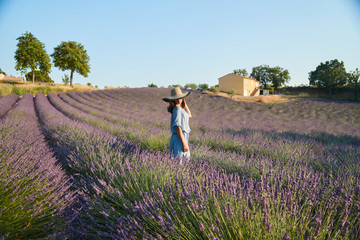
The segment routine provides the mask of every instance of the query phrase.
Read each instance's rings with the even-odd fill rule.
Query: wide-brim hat
[[[163,98],[164,101],[168,102],[177,100],[183,98],[187,97],[191,92],[190,91],[188,92],[182,93],[181,89],[178,87],[176,87],[171,89],[171,96]]]

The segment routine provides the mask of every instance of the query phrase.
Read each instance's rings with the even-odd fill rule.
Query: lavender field
[[[190,120],[190,145],[192,160],[180,166],[170,155],[168,149],[170,137],[170,115],[166,110],[167,104],[160,99],[169,94],[169,89],[153,88],[137,88],[49,94],[25,95],[21,98],[14,94],[0,97],[0,239],[32,239],[36,238],[75,239],[313,239],[360,239],[360,103],[310,98],[296,99],[283,103],[269,104],[232,101],[226,98],[194,92],[189,95],[187,101],[193,116]]]

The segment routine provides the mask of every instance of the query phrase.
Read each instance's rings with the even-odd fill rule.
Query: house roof
[[[250,77],[246,77],[242,75],[232,73],[228,73],[230,74],[227,74],[219,78],[219,79],[225,77],[229,75],[233,75],[240,76],[244,78],[256,81],[260,82],[259,81],[255,79]]]

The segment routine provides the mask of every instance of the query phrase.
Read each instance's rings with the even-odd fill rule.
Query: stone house
[[[23,77],[19,77],[15,76],[16,77],[12,76],[8,76],[3,74],[0,74],[0,80],[5,81],[24,81],[24,78]]]
[[[230,73],[222,77],[218,78],[219,82],[219,87],[220,91],[225,92],[229,90],[230,89],[235,89],[237,93],[237,95],[244,96],[259,96],[260,94],[260,88],[259,81],[249,77],[245,77],[241,75]]]

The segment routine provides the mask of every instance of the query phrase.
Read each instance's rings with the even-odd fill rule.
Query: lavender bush
[[[358,195],[359,189],[357,154],[359,149],[359,143],[356,132],[350,132],[340,125],[330,131],[323,127],[319,129],[308,128],[311,124],[321,126],[314,117],[308,125],[307,120],[292,118],[286,121],[281,131],[276,129],[276,124],[248,125],[263,114],[264,105],[239,104],[242,111],[258,110],[256,117],[253,112],[248,116],[239,116],[231,112],[227,115],[219,107],[214,119],[224,117],[225,121],[230,120],[225,128],[222,121],[216,123],[199,119],[202,114],[209,116],[209,111],[214,111],[210,104],[213,99],[206,98],[201,94],[192,94],[192,98],[204,100],[195,102],[201,106],[192,108],[195,116],[192,135],[193,139],[192,146],[195,157],[194,161],[179,167],[166,152],[162,153],[142,150],[122,151],[120,147],[124,142],[117,146],[118,150],[103,146],[99,143],[91,147],[79,148],[71,153],[69,159],[83,175],[93,176],[92,194],[98,198],[92,198],[92,210],[87,213],[88,221],[96,221],[88,229],[88,234],[97,233],[105,237],[116,237],[132,239],[147,238],[266,238],[352,238],[359,235]],[[149,131],[153,127],[159,131],[165,131],[169,116],[163,115],[165,104],[155,102],[168,92],[162,91],[156,92],[145,89],[126,89],[88,93],[61,95],[63,102],[51,103],[66,113],[70,108],[79,115],[75,119],[100,127],[111,134],[115,132],[103,127],[101,123],[121,125],[122,121],[137,125],[144,124]],[[149,136],[138,134],[139,141],[146,141]],[[345,121],[344,126],[357,129],[358,125],[352,126]],[[107,149],[101,156],[95,153]],[[94,123],[87,120],[96,116]],[[122,156],[113,157],[121,151]],[[103,108],[96,107],[96,104],[102,104]],[[272,117],[280,120],[275,113]],[[125,132],[128,126],[122,126]],[[339,165],[343,168],[337,172]],[[136,122],[130,123],[134,118]]]
[[[98,219],[91,218],[91,214],[97,214],[94,210],[94,206],[103,200],[96,196],[96,184],[101,180],[101,176],[106,173],[103,168],[108,166],[108,160],[114,164],[122,159],[122,152],[134,152],[133,150],[137,146],[117,138],[99,129],[77,121],[73,121],[54,108],[43,94],[37,94],[35,100],[35,105],[48,139],[52,142],[52,146],[56,154],[61,161],[68,175],[72,176],[74,188],[78,189],[79,195],[77,210],[77,215],[67,231],[65,236],[71,238],[87,238],[97,234],[93,229],[93,224],[108,224],[104,222],[99,223]],[[79,116],[80,114],[73,113],[72,116]],[[69,108],[69,112],[74,109]]]
[[[83,238],[136,239],[321,239],[358,239],[360,235],[360,200],[359,193],[360,167],[359,163],[360,137],[360,124],[357,120],[360,115],[359,103],[339,101],[321,101],[314,99],[296,99],[287,103],[269,104],[238,102],[219,97],[194,92],[186,99],[192,111],[190,145],[193,160],[182,165],[170,156],[167,147],[170,133],[169,128],[170,114],[166,112],[167,104],[160,99],[169,94],[169,89],[144,88],[140,89],[119,89],[77,93],[37,95],[35,99],[36,110],[48,142],[71,180],[73,188],[78,193],[76,204],[70,207],[75,211],[72,222],[63,227],[62,237],[74,239]]]
[[[156,126],[150,125],[145,123],[135,122],[130,119],[120,118],[116,115],[105,112],[101,112],[96,109],[75,101],[63,94],[60,94],[60,98],[54,94],[49,94],[48,97],[50,102],[66,115],[74,119],[79,120],[100,128],[113,134],[116,136],[122,136],[129,140],[137,142],[144,148],[164,149],[165,144],[167,144],[169,137],[166,131]]]
[[[338,155],[341,153],[347,162],[356,162],[356,152],[359,150],[356,138],[348,136],[334,136],[329,134],[316,132],[306,133],[301,133],[292,129],[287,131],[281,130],[281,132],[272,130],[252,129],[253,124],[249,125],[246,129],[243,125],[240,129],[232,128],[225,128],[219,129],[218,125],[204,121],[200,122],[195,122],[190,142],[195,145],[209,147],[216,152],[225,150],[238,152],[242,156],[258,155],[265,156],[274,160],[281,159],[283,164],[296,162],[304,166],[308,165],[312,165],[316,168],[326,168],[325,170],[332,174],[341,174],[347,171],[354,171],[357,175],[359,169],[342,165],[343,160],[339,161]],[[122,100],[115,94],[108,91],[97,91],[90,94],[97,95],[102,94],[101,103],[99,99],[91,101],[91,98],[81,98],[87,93],[71,93],[72,99],[64,95],[60,96],[65,102],[89,114],[117,123],[110,132],[118,134],[123,133],[130,139],[141,143],[142,147],[159,149],[164,150],[168,141],[168,119],[163,117],[158,117],[165,115],[160,113],[158,109],[151,106],[147,106],[143,103],[153,103],[151,99],[141,101],[141,94],[137,93],[137,101],[139,101],[145,110],[151,107],[151,111],[136,111],[131,104],[126,105],[126,96]],[[339,144],[344,146],[333,147],[334,143],[333,139],[340,139]],[[125,112],[130,112],[129,108],[133,110],[131,113],[136,116],[129,117]],[[94,124],[87,119],[84,118],[87,123]],[[348,149],[346,154],[342,154],[344,149]],[[109,128],[110,123],[103,128]],[[279,166],[278,160],[274,166]],[[111,98],[116,101],[111,102]],[[301,127],[300,123],[296,127]],[[256,127],[261,127],[261,125],[256,125]],[[195,155],[199,155],[197,150]],[[196,115],[201,113],[195,112]],[[223,117],[227,116],[223,113]],[[263,104],[257,106],[263,106]]]
[[[0,118],[4,117],[6,113],[10,110],[19,98],[19,96],[15,94],[10,94],[4,97],[0,98]]]
[[[10,239],[35,238],[44,237],[61,232],[65,222],[63,217],[68,206],[72,204],[74,194],[70,189],[69,179],[58,164],[51,150],[47,145],[41,131],[34,108],[33,97],[31,94],[25,94],[10,113],[8,113],[4,119],[0,120],[0,234]],[[12,103],[18,98],[12,95],[7,95],[12,97]]]

